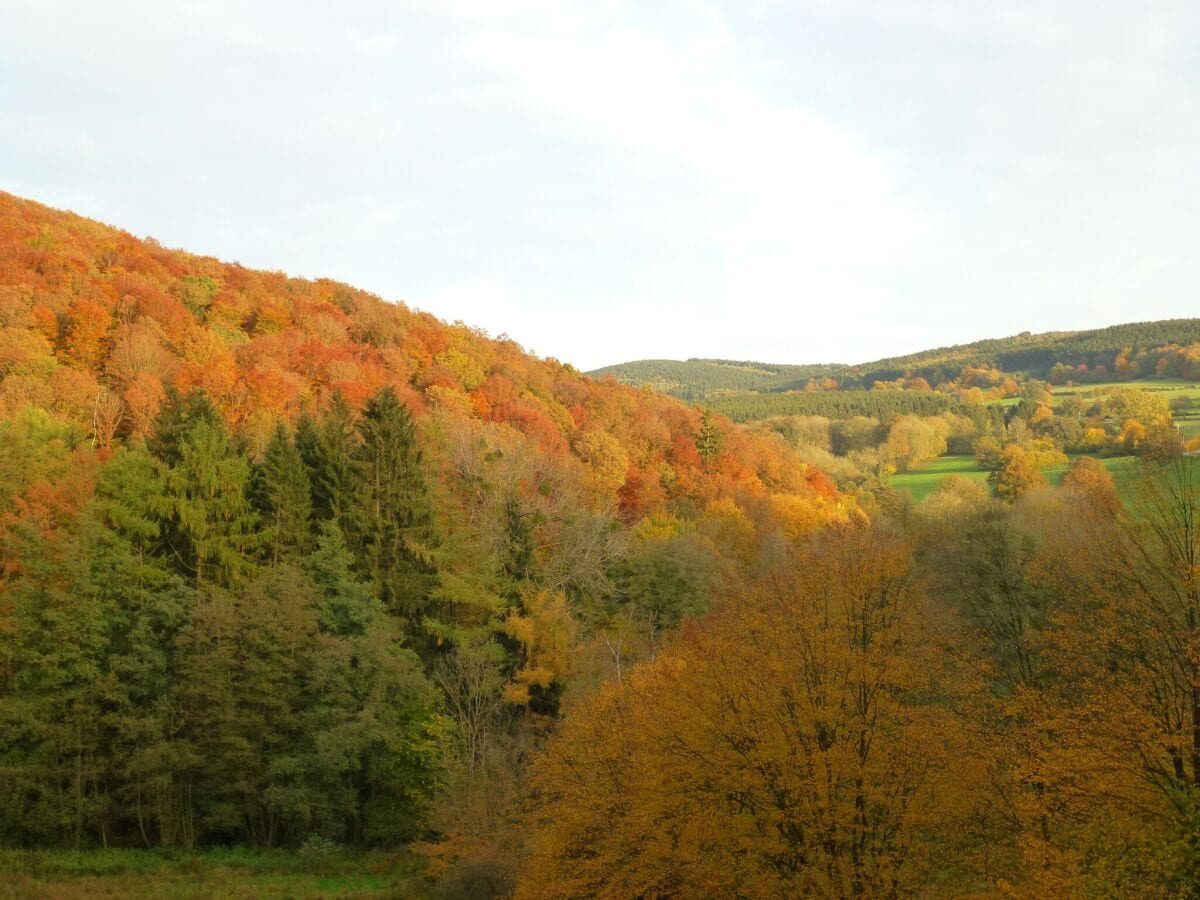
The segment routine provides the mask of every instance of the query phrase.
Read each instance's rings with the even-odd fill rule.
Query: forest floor
[[[956,475],[985,482],[990,472],[979,467],[973,455],[946,455],[918,468],[891,476],[891,483],[896,489],[908,491],[919,504],[948,477]],[[1135,458],[1130,456],[1104,458],[1100,460],[1118,482],[1121,473]],[[1051,466],[1043,470],[1043,475],[1049,483],[1057,485],[1068,471],[1069,464]]]
[[[235,849],[198,852],[141,850],[46,851],[0,850],[0,900],[15,898],[114,898],[137,897],[187,898],[421,897],[428,893],[428,885],[421,877],[422,861],[407,851],[368,853],[329,852],[317,853]]]

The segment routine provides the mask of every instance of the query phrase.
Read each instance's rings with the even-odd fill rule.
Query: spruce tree
[[[370,401],[358,426],[361,442],[353,454],[355,501],[345,518],[348,543],[386,608],[415,622],[427,608],[438,579],[433,557],[436,546],[431,499],[412,416],[391,389],[385,388]]]
[[[353,504],[354,481],[351,454],[355,438],[353,411],[340,393],[335,395],[331,407],[319,420],[306,415],[298,423],[296,442],[311,483],[313,515],[319,519],[336,519],[340,522]]]
[[[703,460],[707,463],[722,451],[724,436],[714,420],[713,412],[706,409],[701,413],[701,430],[696,442],[697,449]]]
[[[260,522],[248,499],[249,463],[232,445],[223,423],[210,402],[195,394],[181,405],[171,404],[161,419],[151,444],[163,472],[164,493],[161,511],[163,540],[177,569],[200,585],[207,581],[229,586],[251,567],[250,556],[261,545]]]
[[[310,523],[312,515],[311,483],[300,452],[283,424],[279,423],[272,435],[262,463],[255,468],[252,485],[252,499],[266,526],[263,535],[270,563],[276,565],[286,558],[304,555],[312,545]]]

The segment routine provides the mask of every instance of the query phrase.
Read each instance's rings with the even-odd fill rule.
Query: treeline
[[[210,846],[215,844],[296,845],[311,833],[356,844],[390,845],[414,838],[440,785],[454,723],[444,716],[436,687],[425,674],[436,630],[461,620],[442,581],[428,486],[421,472],[411,416],[388,390],[373,398],[357,423],[342,406],[320,420],[302,419],[295,439],[281,426],[273,433],[262,461],[253,465],[236,446],[215,407],[202,395],[169,399],[147,444],[120,449],[104,460],[45,444],[28,448],[41,463],[69,467],[51,486],[7,498],[10,510],[0,523],[5,628],[0,636],[0,809],[0,843],[12,846]]]
[[[837,376],[844,387],[870,387],[875,381],[890,381],[903,377],[922,377],[934,385],[955,380],[966,368],[997,368],[1005,372],[1046,380],[1056,365],[1091,368],[1103,367],[1102,372],[1116,373],[1118,357],[1149,354],[1156,349],[1173,345],[1188,346],[1200,343],[1200,319],[1174,319],[1109,326],[1105,328],[1078,332],[1023,333],[1016,336],[942,348],[846,368]]]
[[[308,841],[387,847],[418,840],[434,874],[451,886],[478,878],[507,883],[521,840],[525,765],[573,702],[657,654],[666,636],[786,543],[832,522],[862,518],[855,503],[776,435],[743,431],[724,417],[526,355],[518,346],[328,281],[292,279],[173,251],[78,217],[0,194],[0,844],[19,847],[204,847],[233,844],[296,847]]]
[[[953,397],[929,391],[895,391],[839,390],[737,395],[716,399],[710,405],[738,423],[769,418],[773,416],[818,415],[833,419],[844,419],[856,416],[869,416],[881,419],[903,415],[931,416],[949,412],[965,415],[991,415],[961,403]]]
[[[607,367],[594,372],[636,386],[644,384],[694,402],[720,399],[754,419],[769,415],[812,414],[829,415],[830,411],[788,406],[785,401],[770,401],[759,416],[748,411],[759,409],[746,398],[725,397],[730,394],[840,389],[847,391],[870,389],[879,384],[902,386],[911,380],[949,392],[977,385],[979,373],[995,372],[993,383],[1016,377],[1049,380],[1053,383],[1123,380],[1151,377],[1200,378],[1200,319],[1178,319],[1116,325],[1101,329],[1076,332],[1029,333],[942,348],[856,365],[827,364],[793,365],[694,359],[685,361],[644,360]],[[928,410],[906,410],[907,413],[930,414]],[[867,410],[851,414],[877,414]]]
[[[773,391],[803,385],[813,378],[825,378],[845,367],[832,364],[800,365],[786,365],[714,359],[689,359],[685,361],[667,360],[639,360],[601,368],[588,373],[596,377],[612,377],[623,383],[638,387],[645,385],[688,401],[697,402],[726,393],[748,391]]]

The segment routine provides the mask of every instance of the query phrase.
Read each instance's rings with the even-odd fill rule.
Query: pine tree
[[[172,660],[178,635],[187,623],[195,596],[187,582],[161,557],[160,526],[154,511],[162,505],[163,478],[153,460],[143,452],[124,450],[117,453],[100,476],[92,513],[97,537],[91,546],[88,588],[105,600],[107,608],[107,649],[100,686],[104,696],[105,747],[110,754],[107,780],[111,785],[111,830],[126,830],[144,845],[178,843],[181,827],[181,812],[171,782],[170,763],[174,750],[170,710],[162,702],[177,682]]]
[[[252,486],[252,499],[266,525],[264,536],[270,561],[276,565],[284,558],[304,555],[312,545],[310,522],[312,514],[311,482],[300,452],[283,424],[279,423],[272,435],[262,463],[255,468]]]
[[[514,495],[507,500],[504,509],[506,543],[501,564],[501,571],[509,591],[515,594],[519,591],[519,586],[531,579],[533,573],[534,557],[534,543],[532,523],[535,514],[523,510],[519,499]]]

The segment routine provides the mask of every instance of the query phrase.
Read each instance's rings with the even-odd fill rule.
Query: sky
[[[260,0],[0,0],[0,189],[99,219],[173,247],[306,277],[330,277],[517,341],[531,351],[588,369],[632,359],[706,357],[784,362],[857,362],[980,338],[1199,314],[1200,255],[1200,3],[1088,0],[809,0],[533,2],[529,0]]]

